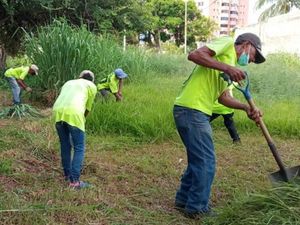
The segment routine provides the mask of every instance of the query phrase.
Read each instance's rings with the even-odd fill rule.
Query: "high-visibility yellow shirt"
[[[17,79],[24,80],[27,75],[29,71],[29,67],[27,66],[23,66],[21,67],[11,68],[7,70],[4,74],[6,77],[12,77]]]
[[[227,89],[228,84],[220,75],[220,71],[212,69],[199,65],[197,65],[194,69],[189,77],[183,84],[182,90],[179,95],[176,99],[174,104],[185,107],[198,110],[208,115],[212,115],[213,106],[218,97],[222,94],[223,91]],[[222,37],[217,39],[206,45],[210,49],[216,53],[213,58],[220,62],[233,66],[235,66],[237,62],[237,58],[235,49],[234,45],[234,41],[232,37]]]
[[[102,90],[103,89],[109,89],[113,94],[118,92],[118,90],[119,80],[115,74],[116,73],[113,73],[109,74],[106,78],[102,79],[98,85],[97,86],[98,91]]]
[[[234,109],[230,108],[229,108],[218,102],[218,100],[216,100],[215,105],[214,103],[212,113],[223,115],[230,114],[234,112]],[[230,95],[233,96],[233,95],[232,91],[234,87],[232,83],[228,88],[229,88]]]
[[[91,111],[92,106],[97,92],[97,89],[94,83],[88,80],[80,78],[80,79],[70,80],[64,84],[59,95],[54,104],[53,109],[53,113],[55,118],[55,122],[63,121],[68,123],[69,125],[74,126],[85,132],[85,117],[84,115],[86,110]]]

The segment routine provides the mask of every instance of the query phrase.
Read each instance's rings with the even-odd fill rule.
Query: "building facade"
[[[209,17],[215,21],[218,25],[219,29],[215,35],[219,36],[222,35],[230,35],[232,31],[236,28],[244,27],[248,25],[249,1],[250,0],[194,0],[198,9],[202,12],[202,14]]]

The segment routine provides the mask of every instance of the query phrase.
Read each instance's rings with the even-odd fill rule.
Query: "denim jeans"
[[[234,113],[229,113],[231,114],[222,114],[224,121],[224,124],[228,131],[233,141],[241,140],[235,126],[235,124],[233,118]],[[213,113],[210,119],[210,123],[211,122],[215,119],[221,115],[221,114],[217,114]]]
[[[177,204],[185,205],[185,212],[190,213],[207,212],[209,209],[208,203],[215,171],[215,156],[212,138],[212,132],[210,124],[210,117],[200,111],[175,105],[173,111],[175,123],[179,134],[186,148],[188,165],[181,179],[181,183],[179,189],[177,190],[175,202]]]
[[[7,81],[8,81],[12,91],[13,97],[13,103],[16,104],[20,104],[20,101],[21,89],[18,84],[15,78],[11,77],[6,77]]]
[[[64,172],[65,177],[69,177],[72,183],[73,182],[79,181],[80,177],[81,169],[83,164],[85,149],[85,133],[78,128],[70,125],[64,121],[56,122],[56,129],[59,137],[61,149],[61,154],[62,164]],[[71,150],[73,144],[74,152],[72,160],[71,158]]]

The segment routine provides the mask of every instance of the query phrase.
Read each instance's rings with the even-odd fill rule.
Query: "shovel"
[[[281,182],[288,182],[293,180],[299,176],[300,172],[300,166],[290,167],[292,168],[286,168],[283,163],[283,162],[271,137],[267,128],[262,119],[263,118],[260,118],[258,124],[266,140],[275,160],[279,168],[279,170],[269,175],[270,180],[274,183]],[[242,92],[250,107],[252,108],[256,108],[256,107],[250,93],[250,87],[249,89],[250,83],[249,78],[247,73],[245,71],[246,82],[243,86],[239,85],[230,81],[228,82],[233,84],[238,90]]]

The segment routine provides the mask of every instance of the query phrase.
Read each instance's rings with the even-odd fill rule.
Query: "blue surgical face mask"
[[[245,66],[249,64],[249,60],[250,56],[249,58],[249,53],[247,53],[243,52],[241,56],[240,56],[238,60],[238,64],[241,66]]]

